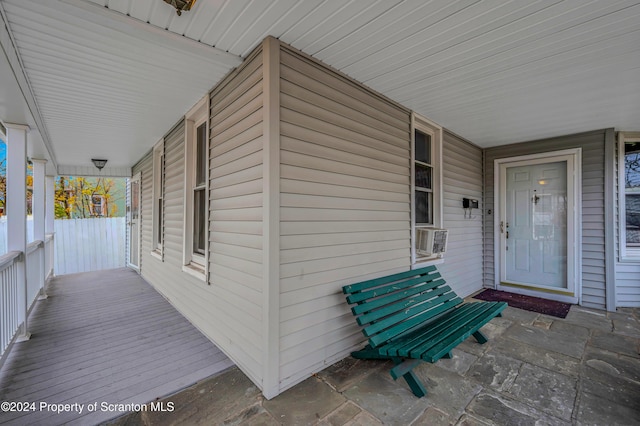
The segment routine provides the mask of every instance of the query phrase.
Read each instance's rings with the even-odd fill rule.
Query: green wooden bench
[[[478,330],[508,307],[506,302],[484,302],[464,303],[446,283],[434,265],[362,282],[342,287],[349,304],[355,304],[351,309],[369,342],[364,349],[352,353],[353,357],[361,359],[391,359],[395,365],[389,373],[395,380],[403,376],[417,397],[426,396],[426,390],[412,369],[423,361],[434,363],[441,358],[450,358],[452,349],[472,335],[482,345],[488,339]]]

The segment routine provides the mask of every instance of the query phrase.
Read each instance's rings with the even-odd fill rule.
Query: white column
[[[46,299],[47,295],[45,291],[45,243],[45,222],[46,200],[45,175],[46,169],[46,160],[32,158],[33,170],[33,190],[32,207],[34,227],[34,241],[41,241],[41,246],[38,250],[39,273],[38,276],[40,291],[39,300]]]
[[[45,189],[46,206],[45,211],[45,234],[54,234],[55,204],[55,176],[46,176]]]
[[[32,206],[34,230],[34,240],[37,241],[39,240],[44,242],[45,238],[45,213],[46,203],[45,196],[46,192],[45,187],[45,174],[46,160],[36,159],[31,159],[33,166],[33,191]]]
[[[30,335],[28,331],[27,316],[28,307],[26,277],[26,254],[27,239],[26,226],[27,222],[26,197],[27,145],[27,132],[30,128],[25,125],[4,123],[7,130],[7,138],[6,142],[7,150],[6,206],[7,220],[7,245],[8,251],[18,251],[22,253],[20,261],[16,263],[19,294],[19,320],[22,324],[22,328],[18,333],[17,341],[29,340]]]
[[[55,176],[46,176],[45,183],[45,196],[46,200],[45,217],[45,238],[52,238],[49,242],[49,247],[45,242],[45,270],[44,274],[45,278],[45,286],[47,278],[53,277],[54,272],[53,268],[54,254],[55,214]],[[47,296],[43,293],[42,298]]]

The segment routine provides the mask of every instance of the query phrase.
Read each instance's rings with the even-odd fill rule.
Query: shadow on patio
[[[117,425],[215,424],[360,425],[390,424],[397,425],[523,425],[527,424],[630,425],[640,423],[640,321],[638,309],[609,313],[574,306],[565,320],[511,308],[482,329],[490,339],[486,345],[480,345],[470,338],[455,350],[453,360],[442,359],[436,364],[423,364],[414,370],[421,376],[429,393],[422,399],[414,398],[403,379],[394,383],[388,373],[390,365],[385,362],[363,361],[347,358],[271,400],[265,400],[258,389],[236,368],[163,400],[175,404],[175,411],[168,413],[144,411],[125,416],[115,421]]]
[[[0,424],[95,424],[124,414],[120,406],[103,404],[143,404],[174,393],[229,368],[233,363],[171,306],[166,300],[132,270],[120,269],[58,276],[53,279],[47,290],[49,299],[37,302],[29,319],[31,339],[14,345],[0,371],[0,401],[36,403],[25,407],[22,412],[0,412]],[[40,404],[80,404],[67,406],[41,406]],[[89,412],[89,403],[98,404],[94,413]],[[50,411],[57,408],[64,412],[57,414]]]

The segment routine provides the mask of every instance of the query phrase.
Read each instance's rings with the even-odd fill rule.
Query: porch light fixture
[[[173,6],[176,10],[178,16],[181,16],[183,10],[184,11],[188,11],[193,7],[197,0],[163,0],[167,3]]]
[[[108,160],[104,159],[91,159],[91,160],[97,169],[102,170],[106,164]]]

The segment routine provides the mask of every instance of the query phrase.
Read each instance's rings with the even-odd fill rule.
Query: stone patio
[[[444,359],[434,364],[424,363],[415,370],[424,382],[429,394],[420,399],[413,396],[403,379],[394,383],[388,372],[391,364],[381,361],[343,360],[271,400],[265,400],[257,389],[236,367],[163,400],[175,404],[174,412],[138,412],[116,419],[115,425],[150,425],[213,424],[236,425],[373,425],[380,424],[405,425],[640,425],[640,309],[621,309],[614,314],[574,306],[565,320],[508,307],[501,318],[496,318],[482,330],[491,339],[484,345],[478,345],[472,337],[454,350],[452,359]]]

